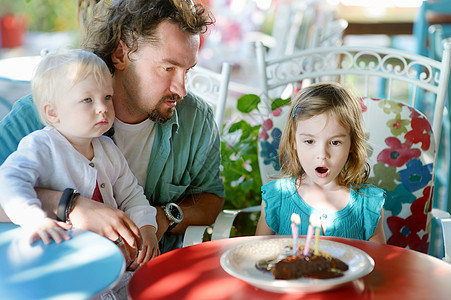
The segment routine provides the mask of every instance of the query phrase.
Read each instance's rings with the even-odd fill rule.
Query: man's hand
[[[76,204],[69,216],[69,218],[74,227],[83,228],[81,229],[92,231],[105,237],[115,242],[120,237],[122,237],[128,246],[135,249],[141,248],[141,240],[138,227],[133,223],[123,211],[95,201],[79,196],[77,199]],[[135,259],[132,256],[130,260]]]
[[[94,232],[107,238],[113,241],[118,241],[119,237],[123,239],[127,248],[126,254],[128,260],[134,260],[138,249],[141,248],[141,240],[138,227],[132,222],[124,212],[120,210],[102,203],[97,202],[85,197],[78,196],[71,212],[69,218],[74,227]],[[59,201],[62,195],[62,191],[57,191],[46,189],[36,188],[37,194],[42,203],[42,207],[49,217],[56,218],[56,214]],[[2,217],[0,211],[0,218]]]

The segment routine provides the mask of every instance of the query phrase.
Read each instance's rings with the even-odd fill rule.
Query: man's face
[[[157,29],[157,35],[160,42],[156,45],[142,43],[139,47],[137,52],[132,54],[127,66],[123,71],[121,78],[121,82],[123,89],[123,95],[126,99],[121,101],[125,107],[126,111],[134,117],[139,122],[143,120],[147,117],[156,122],[163,123],[171,119],[177,103],[181,101],[186,94],[185,83],[186,76],[189,70],[196,65],[199,45],[199,36],[183,32],[175,25],[167,21],[163,21]],[[118,118],[121,115],[118,111]]]

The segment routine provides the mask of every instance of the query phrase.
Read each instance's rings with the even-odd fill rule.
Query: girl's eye
[[[313,140],[305,140],[304,143],[309,144],[313,144]]]
[[[84,98],[82,102],[85,103],[91,103],[92,101],[92,99],[90,98],[85,98],[85,100]]]
[[[337,146],[341,144],[341,141],[335,140],[330,142],[332,143],[331,144],[335,146]]]
[[[112,96],[111,95],[107,95],[106,97],[105,95],[105,100],[112,100]]]

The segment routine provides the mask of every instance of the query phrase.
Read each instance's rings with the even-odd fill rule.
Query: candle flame
[[[309,220],[310,224],[312,224],[312,226],[316,227],[320,227],[321,225],[321,218],[320,216],[316,214],[311,214]]]
[[[300,224],[301,220],[300,221],[300,216],[298,214],[294,213],[291,216],[291,222],[293,222],[298,225]]]

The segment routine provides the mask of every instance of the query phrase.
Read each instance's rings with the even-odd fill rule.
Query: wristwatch
[[[176,204],[172,202],[170,202],[166,204],[166,205],[162,207],[169,221],[169,226],[167,230],[168,231],[172,230],[175,226],[181,222],[182,222],[184,216],[183,213],[182,209]]]

